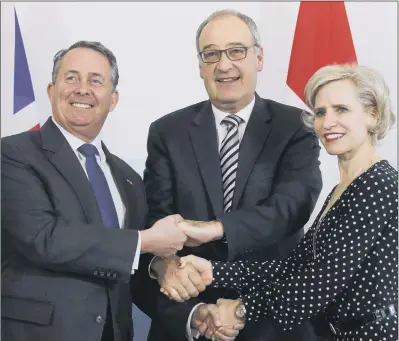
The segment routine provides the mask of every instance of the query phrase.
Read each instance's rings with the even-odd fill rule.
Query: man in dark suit
[[[99,135],[108,113],[113,110],[118,101],[118,70],[114,54],[99,43],[81,41],[55,55],[52,81],[47,88],[54,115],[38,130],[2,138],[2,160],[2,340],[13,341],[127,341],[133,338],[131,293],[139,295],[135,290],[140,288],[140,281],[148,276],[148,270],[134,275],[130,286],[131,275],[138,269],[140,253],[152,253],[162,257],[172,255],[184,245],[187,236],[176,226],[180,216],[170,216],[157,222],[152,228],[144,230],[148,211],[143,183],[139,175],[123,161],[109,152]],[[149,314],[151,301],[139,307]]]
[[[149,208],[149,221],[153,222],[165,216],[178,213],[184,218],[192,220],[178,223],[189,237],[182,255],[191,253],[212,260],[268,260],[285,258],[293,249],[303,234],[303,228],[310,216],[322,188],[321,174],[319,168],[319,147],[316,137],[302,125],[300,109],[262,98],[255,93],[257,74],[263,68],[263,51],[255,23],[245,15],[231,11],[221,11],[210,16],[197,30],[197,46],[200,72],[210,99],[166,115],[151,124],[148,140],[148,156],[144,177]],[[186,299],[199,293],[184,269],[178,269],[178,257],[174,256],[166,259],[155,258],[151,264],[152,274],[168,295],[185,303],[172,302],[165,296],[158,296],[158,310],[152,324],[149,339],[154,341],[189,340],[198,333],[210,337],[212,320],[206,308],[197,303],[215,303],[218,298],[237,296],[236,292],[208,288],[196,298]],[[314,334],[308,325],[301,326],[291,333],[284,333],[270,321],[244,330],[238,335],[237,340],[253,341],[257,340],[268,341],[314,340]],[[231,340],[236,335],[226,334]]]

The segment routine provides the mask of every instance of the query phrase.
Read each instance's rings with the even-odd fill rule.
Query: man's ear
[[[201,79],[204,79],[204,74],[203,76],[204,69],[203,71],[204,66],[202,62],[199,62],[199,67],[200,75]]]
[[[49,83],[47,87],[47,94],[50,101],[52,100],[52,99],[54,88],[55,85],[53,83]]]
[[[259,72],[263,70],[264,59],[263,48],[261,47],[254,47],[258,50],[257,53],[257,71]]]
[[[115,90],[112,94],[112,100],[111,104],[110,111],[113,111],[117,104],[119,100],[119,92],[116,88]]]

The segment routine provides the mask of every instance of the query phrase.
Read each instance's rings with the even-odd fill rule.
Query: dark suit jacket
[[[303,235],[303,227],[308,220],[320,193],[322,184],[318,158],[320,149],[316,136],[304,127],[300,118],[301,110],[290,106],[261,98],[256,94],[255,104],[240,145],[238,168],[232,212],[223,213],[222,186],[216,127],[210,101],[202,102],[166,115],[151,124],[148,139],[148,156],[144,177],[149,208],[149,225],[166,215],[178,213],[188,219],[206,221],[218,219],[223,223],[227,244],[217,241],[194,248],[185,248],[181,254],[193,254],[212,260],[232,260],[249,259],[266,260],[283,258],[289,254]],[[227,293],[216,289],[208,289],[197,298],[181,304],[170,301],[160,293],[158,300],[157,315],[153,320],[151,338],[155,340],[185,340],[185,327],[189,313],[197,302],[213,302]]]
[[[1,288],[2,340],[13,341],[56,341],[101,340],[108,299],[111,307],[115,341],[132,340],[132,309],[129,285],[133,260],[138,240],[137,230],[145,226],[147,209],[144,187],[140,176],[123,161],[103,148],[126,209],[125,229],[108,229],[103,226],[97,204],[88,180],[74,152],[58,128],[49,119],[40,131],[27,132],[3,138],[1,143],[2,161],[2,284]]]

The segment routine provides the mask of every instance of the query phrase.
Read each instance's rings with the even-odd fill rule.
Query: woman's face
[[[374,126],[377,122],[377,115],[371,112],[366,111],[363,106],[359,101],[357,95],[357,88],[350,79],[333,81],[327,84],[320,89],[316,96],[314,114],[315,115],[314,126],[315,131],[328,153],[332,155],[343,156],[348,153],[352,154],[364,146],[369,147],[373,145],[371,137],[369,133],[369,128]]]

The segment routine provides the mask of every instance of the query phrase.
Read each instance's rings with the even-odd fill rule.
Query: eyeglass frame
[[[226,53],[225,54],[230,61],[234,61],[241,60],[245,59],[247,56],[248,50],[253,47],[255,47],[259,48],[260,46],[257,44],[253,44],[253,45],[246,47],[248,46],[236,46],[221,50],[215,49],[204,50],[198,53],[198,57],[200,58],[203,63],[210,64],[218,63],[220,60],[222,56],[222,53]],[[242,58],[238,59],[234,59],[232,60],[227,53],[227,51],[235,48],[244,48],[245,50],[245,56]],[[220,52],[218,60],[213,62],[209,62],[204,61],[203,57],[203,53],[206,51],[216,51]]]

